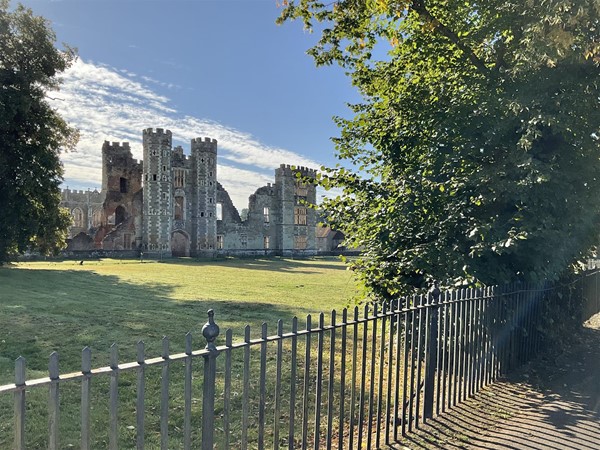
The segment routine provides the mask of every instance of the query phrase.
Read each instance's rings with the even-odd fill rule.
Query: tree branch
[[[442,23],[430,13],[425,4],[425,0],[414,0],[412,3],[413,10],[419,14],[423,18],[430,22],[435,24],[437,29],[448,39],[458,47],[478,70],[481,74],[488,76],[490,75],[490,71],[484,63],[474,52],[471,48],[464,44],[462,40],[455,33]]]

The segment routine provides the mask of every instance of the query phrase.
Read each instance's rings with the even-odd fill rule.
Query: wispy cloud
[[[159,81],[124,70],[119,70],[100,64],[79,59],[73,66],[64,73],[60,93],[51,93],[58,100],[52,100],[52,104],[69,122],[80,130],[81,136],[77,151],[63,154],[65,170],[65,184],[75,184],[81,186],[99,187],[101,183],[101,146],[104,141],[127,141],[131,144],[134,158],[142,159],[141,131],[146,128],[157,127],[172,130],[174,141],[189,143],[191,138],[208,136],[219,141],[218,177],[238,208],[246,207],[248,197],[259,187],[273,180],[273,171],[281,162],[315,168],[320,164],[291,151],[266,145],[251,134],[211,120],[182,114],[170,106],[170,99],[155,92],[143,82],[169,86]]]

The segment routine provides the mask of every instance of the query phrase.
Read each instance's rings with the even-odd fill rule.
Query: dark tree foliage
[[[19,5],[11,11],[7,0],[0,0],[0,263],[27,249],[39,250],[44,253],[54,252],[62,248],[71,219],[67,211],[59,209],[61,183],[63,171],[59,156],[61,149],[73,148],[77,140],[77,132],[66,123],[48,103],[47,93],[58,88],[57,75],[68,67],[75,58],[73,50],[59,51],[55,46],[55,36],[46,20],[33,15],[31,11]]]
[[[323,3],[313,0],[285,1],[279,22],[300,18],[310,30],[317,21],[321,40],[309,51],[318,65],[341,64],[365,100],[353,107],[353,119],[336,118],[342,132],[335,142],[342,164],[327,170],[320,180],[323,186],[342,188],[344,194],[325,203],[333,226],[345,232],[351,244],[365,248],[364,254],[353,266],[373,295],[385,299],[424,286],[436,279],[447,286],[474,283],[494,284],[519,279],[555,278],[566,269],[577,267],[593,251],[599,235],[600,204],[599,115],[600,3],[596,0],[481,1],[403,0],[345,0]]]

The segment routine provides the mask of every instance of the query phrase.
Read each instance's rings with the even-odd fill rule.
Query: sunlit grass
[[[215,319],[222,329],[232,328],[235,336],[243,336],[243,326],[249,324],[255,329],[264,322],[270,324],[273,335],[277,319],[283,319],[287,328],[293,316],[303,317],[307,314],[341,308],[352,302],[355,286],[352,276],[342,263],[333,259],[299,260],[249,260],[206,262],[175,260],[164,263],[114,260],[86,261],[81,265],[76,261],[22,263],[0,269],[0,328],[4,331],[0,341],[0,383],[12,381],[14,359],[20,355],[26,356],[30,370],[46,370],[48,354],[57,349],[61,355],[61,370],[79,370],[80,350],[85,346],[106,354],[110,345],[116,341],[123,349],[123,357],[135,354],[134,345],[138,340],[146,341],[149,356],[157,356],[160,351],[160,339],[165,335],[170,337],[176,350],[183,350],[183,336],[190,330],[198,332],[207,319],[206,312],[209,307],[215,309]],[[101,363],[108,363],[106,355]]]

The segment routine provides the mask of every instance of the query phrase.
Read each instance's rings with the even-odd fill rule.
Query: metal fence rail
[[[51,354],[48,377],[26,381],[25,359],[16,359],[14,383],[0,387],[0,394],[14,394],[14,449],[28,448],[27,414],[43,405],[27,398],[34,391],[47,388],[48,427],[43,445],[56,450],[66,443],[86,449],[100,447],[92,426],[99,414],[108,414],[107,448],[211,448],[371,449],[395,442],[435,416],[447,412],[507,372],[534,356],[540,345],[541,301],[553,291],[550,286],[511,285],[501,288],[470,289],[442,292],[434,288],[429,294],[381,304],[371,304],[338,313],[320,314],[315,323],[309,315],[302,330],[295,317],[286,331],[281,319],[272,335],[264,323],[257,338],[246,325],[243,338],[234,342],[231,330],[226,330],[224,345],[214,345],[219,333],[212,311],[202,331],[207,347],[192,351],[192,334],[185,335],[185,352],[170,355],[168,338],[164,338],[161,357],[146,359],[143,342],[138,343],[136,362],[119,363],[117,345],[110,347],[110,366],[92,369],[90,348],[83,349],[81,371],[60,375],[58,353]],[[123,426],[132,422],[118,400],[124,389],[135,389],[135,425]],[[69,408],[78,410],[79,423],[68,427],[68,435],[61,441],[61,416]],[[108,411],[96,406],[101,395],[94,393],[97,379],[108,378]],[[79,404],[62,400],[62,388],[80,384]],[[587,296],[597,303],[597,276],[586,281]]]

